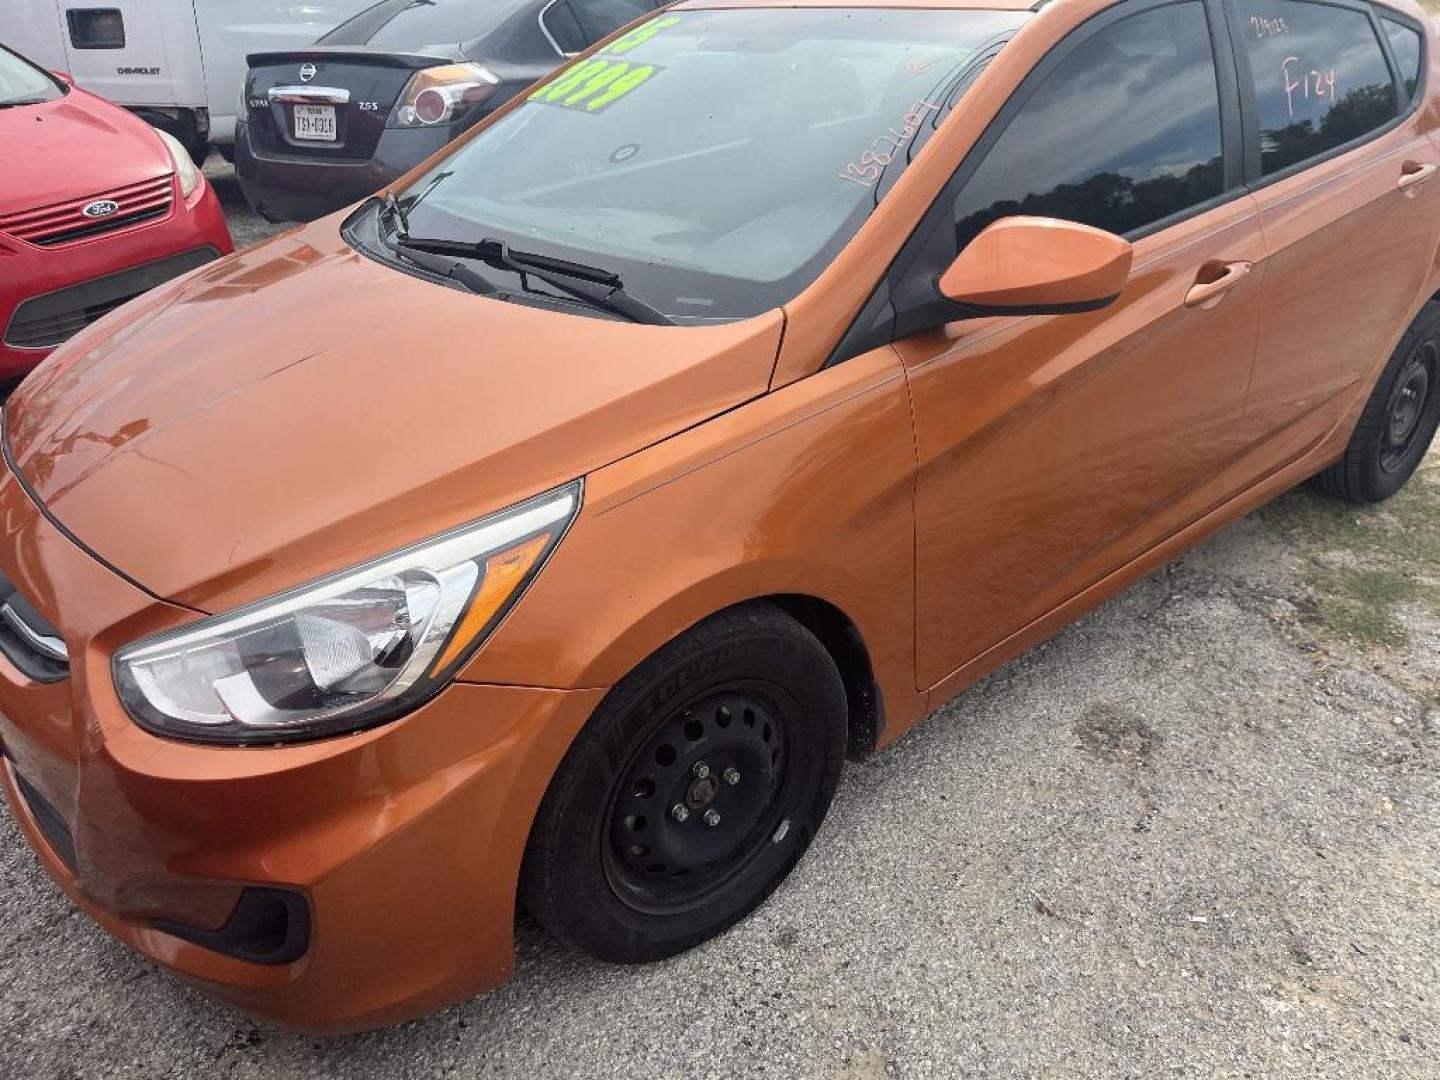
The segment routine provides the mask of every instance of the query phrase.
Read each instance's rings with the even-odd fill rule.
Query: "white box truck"
[[[211,144],[228,156],[233,145],[235,119],[242,92],[247,53],[304,46],[375,0],[0,0],[0,41],[40,64],[69,73],[77,84],[131,110],[180,139],[199,161]]]

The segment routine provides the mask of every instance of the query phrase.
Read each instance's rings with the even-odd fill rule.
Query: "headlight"
[[[188,198],[198,185],[200,178],[200,173],[189,153],[176,138],[163,130],[155,129],[170,154],[179,178],[182,196]]]
[[[579,481],[427,542],[260,603],[122,649],[114,659],[114,675],[120,699],[135,722],[153,733],[186,739],[230,743],[270,743],[340,733],[393,718],[442,685],[474,651],[523,592],[572,521],[581,503]]]
[[[406,85],[387,122],[387,127],[398,128],[426,127],[448,122],[455,116],[488,98],[500,79],[480,64],[463,63],[423,69],[415,73]]]

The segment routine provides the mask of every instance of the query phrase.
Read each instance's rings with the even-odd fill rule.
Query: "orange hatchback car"
[[[1379,501],[1401,488],[1427,450],[1440,418],[1440,117],[1434,35],[1409,0],[714,0],[686,0],[608,39],[370,202],[199,270],[102,319],[36,370],[5,409],[0,552],[0,730],[8,801],[43,863],[78,905],[134,948],[249,1012],[295,1028],[343,1031],[393,1021],[496,985],[510,973],[517,902],[557,935],[615,962],[663,958],[712,937],[755,908],[799,860],[824,819],[844,761],[881,748],[981,676],[1221,525],[1303,480],[1348,501]]]

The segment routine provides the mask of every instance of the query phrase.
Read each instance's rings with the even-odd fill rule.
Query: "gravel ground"
[[[722,938],[674,960],[637,968],[610,967],[571,952],[522,922],[517,977],[502,990],[399,1028],[341,1040],[289,1036],[221,1008],[126,950],[76,912],[37,867],[7,815],[0,816],[0,920],[11,942],[0,961],[0,1077],[273,1077],[756,1077],[1434,1077],[1440,1074],[1440,453],[1407,492],[1380,510],[1336,506],[1301,490],[1240,522],[974,688],[885,753],[849,768],[830,818],[805,861],[763,909]],[[236,217],[237,240],[253,238],[256,223]]]
[[[205,175],[215,189],[224,209],[233,239],[238,249],[280,232],[286,226],[271,224],[252,211],[246,201],[235,179],[234,169],[217,154],[212,154],[205,165]]]

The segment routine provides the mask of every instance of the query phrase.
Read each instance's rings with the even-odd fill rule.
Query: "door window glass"
[[[1190,0],[1127,17],[1085,39],[1068,53],[1020,109],[959,195],[956,208],[957,238],[960,249],[994,219],[1019,214],[1063,218],[1125,235],[1213,198],[1223,193],[1220,103],[1211,40],[1203,4]]]
[[[1374,131],[1398,115],[1398,104],[1391,72],[1368,14],[1360,10],[1298,0],[1238,0],[1242,38],[1254,81],[1257,102],[1263,173],[1268,175],[1324,153]]]

